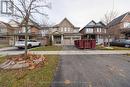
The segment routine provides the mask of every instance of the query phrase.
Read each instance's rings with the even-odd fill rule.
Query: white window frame
[[[130,22],[124,22],[124,28],[130,28]]]
[[[95,31],[91,28],[86,28],[86,33],[93,33]]]

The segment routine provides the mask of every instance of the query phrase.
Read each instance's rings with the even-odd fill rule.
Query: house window
[[[130,28],[130,23],[128,22],[124,22],[124,28]]]
[[[102,28],[100,28],[100,32],[102,32]]]
[[[68,32],[70,32],[70,28],[68,28]]]
[[[104,29],[104,33],[107,33],[106,29]]]
[[[102,32],[102,29],[101,28],[97,28],[97,32]]]
[[[65,26],[64,31],[67,32],[67,28]]]
[[[86,31],[88,33],[93,33],[93,29],[91,28],[87,28]]]

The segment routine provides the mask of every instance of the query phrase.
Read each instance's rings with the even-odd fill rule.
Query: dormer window
[[[130,28],[130,22],[124,22],[124,28]]]

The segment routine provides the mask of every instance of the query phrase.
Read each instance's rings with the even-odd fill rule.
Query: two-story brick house
[[[53,45],[74,45],[74,40],[82,39],[81,38],[81,34],[79,32],[79,27],[75,27],[66,17],[65,19],[63,19],[60,23],[56,25],[51,28],[49,34],[51,37]]]
[[[13,45],[13,39],[14,39],[13,35],[14,31],[13,27],[11,27],[8,23],[2,22],[0,22],[0,44],[2,44]]]
[[[29,21],[29,23],[28,23],[28,35],[29,37],[28,37],[29,39],[35,39],[37,35],[39,35],[40,34],[40,26],[38,24],[32,21]],[[24,25],[21,25],[21,23],[20,22],[12,21],[11,23],[9,23],[15,29],[15,35],[17,35],[18,39],[25,39],[25,31],[26,30]],[[14,22],[14,23],[13,23]]]
[[[83,34],[82,37],[82,39],[95,39],[97,42],[97,44],[104,44],[102,43],[107,42],[107,38],[106,35],[107,31],[105,27],[105,24],[101,22],[96,23],[96,22],[92,20],[92,21],[88,23],[85,27],[80,30],[80,33]]]
[[[25,30],[26,30],[24,25],[21,25],[21,22],[16,21],[12,20],[8,23],[8,24],[13,27],[14,31],[13,35],[14,37],[14,43],[13,43],[14,45],[16,41],[21,39],[25,39]],[[40,34],[42,34],[40,30],[41,30],[41,28],[38,24],[31,20],[30,19],[28,26],[28,39],[33,39],[42,41],[42,38],[39,37],[43,36]]]
[[[108,29],[108,33],[112,36],[111,37],[113,40],[118,39],[123,39],[121,38],[125,39],[123,38],[130,39],[130,12],[128,12],[118,17],[113,20],[107,25]]]

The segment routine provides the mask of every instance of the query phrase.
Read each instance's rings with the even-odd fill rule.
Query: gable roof
[[[31,26],[35,27],[39,29],[41,29],[41,26],[37,23],[30,19],[29,20],[28,24]],[[21,27],[25,22],[24,19],[20,24]]]
[[[121,22],[124,18],[125,17],[128,15],[130,15],[130,12],[128,12],[112,20],[107,26],[110,27],[115,25]]]
[[[19,27],[20,23],[19,22],[14,20],[11,20],[7,23],[9,24],[13,27]]]
[[[3,24],[7,29],[14,30],[14,29],[10,24],[0,21],[0,24]]]
[[[96,24],[96,23],[93,19],[92,21],[88,23],[85,27],[86,28],[90,28],[95,26]]]
[[[61,24],[65,21],[67,21],[70,25],[74,27],[74,25],[66,18],[64,18],[60,23],[52,27],[59,27],[60,25]]]
[[[105,27],[106,25],[102,22],[101,21],[95,24],[97,25],[94,27]]]
[[[105,28],[107,26],[102,22],[101,21],[97,23],[93,20],[91,21],[84,27],[79,31],[80,33],[83,29],[88,28]]]

